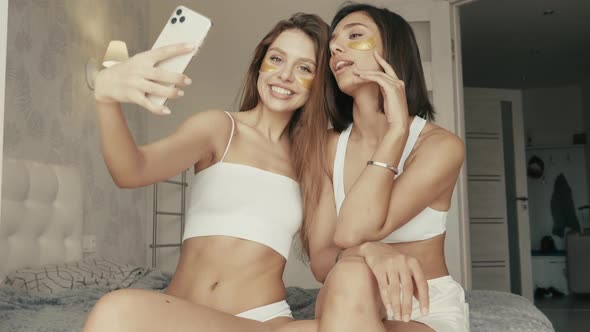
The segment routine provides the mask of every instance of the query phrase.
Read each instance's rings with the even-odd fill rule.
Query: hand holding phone
[[[177,88],[190,84],[190,80],[186,75],[155,68],[154,65],[167,59],[185,54],[192,54],[195,46],[188,47],[184,44],[174,44],[143,52],[135,55],[126,61],[100,71],[95,81],[94,99],[99,103],[134,103],[158,115],[170,114],[170,111],[163,105],[157,105],[150,101],[146,95],[165,96],[165,98],[174,98],[184,95],[181,89]]]
[[[152,48],[156,49],[161,47],[180,43],[191,44],[195,47],[192,52],[166,59],[156,64],[156,67],[172,72],[182,74],[187,67],[200,48],[206,37],[212,24],[210,19],[184,6],[178,6],[171,15]],[[166,104],[167,98],[163,96],[148,94],[147,97],[153,103],[160,106]]]
[[[190,79],[182,73],[186,68],[204,40],[211,23],[207,18],[181,6],[177,7],[151,50],[140,53],[121,63],[100,71],[96,78],[94,96],[96,101],[100,103],[134,103],[158,115],[170,114],[170,110],[164,106],[167,99],[182,96],[184,92],[177,88],[190,84]]]

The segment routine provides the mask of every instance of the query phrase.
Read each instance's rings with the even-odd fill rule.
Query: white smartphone
[[[155,65],[158,67],[172,72],[183,73],[203,43],[207,35],[212,24],[210,19],[184,6],[178,6],[168,19],[166,24],[153,46],[152,49],[168,45],[180,43],[189,43],[195,45],[195,51],[167,59]],[[166,97],[157,96],[148,94],[147,98],[156,105],[163,105],[168,101]],[[173,87],[173,84],[168,85]]]

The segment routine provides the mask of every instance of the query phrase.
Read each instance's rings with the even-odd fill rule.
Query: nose
[[[344,49],[343,48],[336,39],[329,43],[331,44],[329,46],[330,48],[331,56],[333,56],[337,53],[342,53]]]
[[[293,73],[294,69],[293,66],[284,66],[281,71],[279,75],[279,78],[284,81],[287,82],[292,82],[293,80]]]

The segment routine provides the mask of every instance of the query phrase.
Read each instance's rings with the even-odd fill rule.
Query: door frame
[[[456,123],[457,135],[465,141],[465,119],[463,73],[462,66],[460,12],[461,7],[479,0],[445,0],[450,4],[451,30],[453,41],[453,80],[454,96],[456,103],[454,110]],[[522,296],[530,300],[533,300],[533,291],[530,250],[530,221],[526,218],[519,218],[518,222],[519,232],[519,248],[521,276]],[[462,263],[464,276],[465,288],[471,289],[472,284],[471,261],[469,231],[469,222],[462,222],[461,227]],[[457,184],[460,214],[467,220],[469,219],[466,165],[464,165]],[[499,89],[496,91],[503,91],[503,99],[513,102],[513,109],[520,109],[513,118],[515,127],[523,122],[522,95],[512,90],[503,90]],[[526,176],[524,169],[517,171],[517,195],[521,194],[519,189],[526,188]],[[524,147],[524,136],[514,135],[514,141]],[[527,158],[522,150],[522,157]],[[520,163],[526,163],[526,160],[521,160]],[[517,157],[514,162],[519,163]]]
[[[463,81],[460,18],[460,7],[478,0],[447,0],[450,4],[450,10],[452,45],[453,87],[455,104],[454,111],[456,134],[466,143],[465,123]],[[466,163],[464,163],[457,182],[457,193],[459,205],[458,208],[463,220],[460,224],[461,254],[461,260],[463,283],[464,289],[472,289],[472,283],[471,251],[470,246],[469,211],[467,182],[467,170]]]
[[[0,151],[3,151],[4,125],[5,102],[6,78],[7,39],[8,29],[8,0],[0,0]],[[2,179],[3,153],[0,153],[0,189],[2,186]],[[1,190],[0,192],[0,202],[1,200]],[[0,211],[1,209],[1,203],[0,205]]]

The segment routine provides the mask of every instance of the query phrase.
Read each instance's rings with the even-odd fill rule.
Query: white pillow
[[[94,287],[98,286],[107,287],[111,289],[127,288],[146,273],[146,269],[127,264],[123,264],[100,258],[88,258],[77,262],[58,264],[53,264],[32,268],[22,268],[8,274],[3,280],[3,286],[8,286],[13,288],[25,290],[31,293],[58,293],[66,290],[77,289],[93,286]]]

